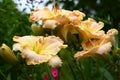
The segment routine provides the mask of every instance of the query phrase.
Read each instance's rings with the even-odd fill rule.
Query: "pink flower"
[[[44,80],[49,80],[48,75],[49,74],[45,74],[44,76]]]
[[[51,70],[52,75],[54,78],[54,80],[57,80],[58,76],[58,69],[56,68],[52,68],[52,72]]]

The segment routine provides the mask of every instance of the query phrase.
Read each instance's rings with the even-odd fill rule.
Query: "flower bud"
[[[40,26],[36,24],[32,24],[31,26],[32,30],[35,34],[39,34],[40,28]]]
[[[0,48],[0,56],[7,62],[13,64],[17,63],[18,61],[17,57],[15,56],[13,52],[7,45],[3,44],[2,45]]]

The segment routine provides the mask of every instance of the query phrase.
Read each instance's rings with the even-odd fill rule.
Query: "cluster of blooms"
[[[80,59],[91,56],[95,56],[97,54],[104,54],[108,53],[111,49],[111,48],[115,41],[114,36],[118,34],[118,31],[115,29],[110,29],[106,34],[105,31],[101,30],[103,28],[104,24],[103,22],[96,22],[94,19],[90,18],[86,19],[88,20],[83,20],[83,19],[85,16],[85,14],[77,10],[72,11],[60,9],[55,7],[54,8],[52,11],[45,7],[46,8],[39,10],[41,9],[36,9],[35,11],[31,12],[30,17],[30,21],[33,22],[40,20],[42,20],[42,26],[43,28],[47,28],[53,30],[58,27],[60,27],[58,33],[61,34],[64,39],[67,40],[67,38],[68,32],[72,34],[78,34],[82,39],[82,43],[81,43],[83,50],[84,51],[78,51],[74,56],[75,58],[80,60]]]
[[[111,49],[111,48],[115,41],[114,40],[114,35],[118,34],[118,31],[115,29],[110,29],[106,34],[102,29],[104,25],[102,22],[96,22],[94,19],[90,18],[86,19],[88,20],[83,20],[83,19],[85,16],[85,14],[77,10],[72,11],[66,10],[61,9],[57,7],[54,7],[53,10],[50,10],[46,7],[42,9],[36,9],[36,10],[31,12],[29,20],[32,22],[35,22],[41,20],[42,22],[41,27],[49,29],[54,30],[58,27],[59,27],[58,32],[58,34],[60,34],[60,36],[58,35],[57,37],[53,35],[45,36],[25,36],[21,37],[17,36],[14,36],[13,39],[16,43],[13,46],[13,51],[19,50],[21,53],[22,59],[23,57],[26,61],[28,65],[32,65],[39,64],[45,62],[46,62],[51,66],[54,68],[56,67],[60,67],[62,64],[62,62],[58,55],[57,55],[60,50],[67,47],[67,45],[64,45],[64,41],[62,39],[63,37],[65,41],[69,40],[67,38],[68,33],[73,34],[78,34],[82,40],[82,43],[79,43],[82,45],[83,51],[78,51],[74,56],[75,59],[82,59],[86,57],[95,56],[96,54],[100,54],[100,55],[108,53]]]

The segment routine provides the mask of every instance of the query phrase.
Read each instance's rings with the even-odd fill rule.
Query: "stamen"
[[[89,41],[92,45],[93,46],[95,46],[93,42],[92,42],[90,38]]]

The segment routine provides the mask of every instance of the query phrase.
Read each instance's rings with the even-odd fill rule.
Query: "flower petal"
[[[53,36],[49,36],[45,38],[44,39],[44,46],[43,44],[44,48],[40,53],[41,54],[46,54],[55,55],[59,52],[61,48],[66,48],[67,46],[68,45],[63,45],[63,41],[58,37]]]
[[[54,15],[52,13],[48,8],[45,7],[45,8],[41,10],[39,9],[34,10],[36,11],[31,12],[29,20],[32,22],[35,21],[39,21],[37,20],[49,18]]]
[[[52,68],[61,67],[62,66],[62,62],[60,58],[56,55],[57,56],[54,56],[50,59],[48,63]]]
[[[86,51],[80,51],[75,54],[74,57],[75,58],[78,60],[82,60],[84,58],[90,57],[95,55],[96,51],[97,51],[98,47],[95,47],[91,49]]]
[[[105,44],[101,46],[100,46],[96,52],[96,53],[101,54],[105,54],[109,52],[110,52],[112,46],[111,42],[109,42]]]
[[[44,55],[38,54],[31,50],[27,48],[26,48],[24,49],[23,50],[23,51],[21,55],[24,59],[25,58],[28,65],[32,65],[39,64],[45,62],[47,62],[51,57],[52,56],[45,54],[47,55]]]
[[[56,28],[59,23],[55,20],[45,20],[43,23],[43,28],[54,29]]]

